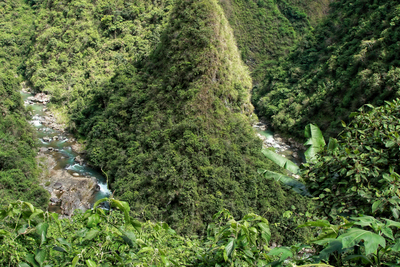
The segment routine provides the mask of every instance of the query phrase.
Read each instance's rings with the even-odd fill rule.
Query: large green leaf
[[[87,261],[86,259],[86,263],[88,267],[97,267],[97,264],[92,260],[88,259]]]
[[[108,201],[108,197],[100,199],[94,203],[93,208],[94,209],[100,204],[103,202]]]
[[[73,258],[71,267],[75,267],[77,264],[79,260],[79,255],[78,255]]]
[[[268,255],[273,256],[281,255],[280,260],[278,261],[282,262],[286,260],[288,258],[293,257],[293,254],[289,248],[285,247],[277,247],[273,249],[268,253]]]
[[[399,252],[400,250],[400,239],[397,239],[396,242],[392,247],[392,251],[397,252]]]
[[[330,138],[328,144],[327,148],[332,151],[338,148],[339,145],[337,139],[333,138]]]
[[[125,223],[130,223],[130,218],[129,214],[130,208],[128,203],[123,201],[120,201],[115,199],[111,199],[111,205],[112,207],[116,207],[122,211],[123,213],[124,211]]]
[[[384,218],[384,219],[386,222],[386,226],[391,227],[389,226],[394,226],[398,228],[400,228],[400,222],[398,222],[388,219]]]
[[[295,174],[298,173],[299,169],[299,168],[296,164],[284,157],[270,150],[266,149],[262,149],[262,153],[269,159],[281,167],[286,169]]]
[[[141,227],[142,227],[140,222],[135,219],[131,217],[130,220],[131,225],[139,232],[141,232]]]
[[[136,237],[134,233],[133,232],[120,230],[121,231],[123,240],[131,247],[134,247],[136,244]]]
[[[259,228],[260,226],[261,231],[261,235],[265,242],[268,244],[270,240],[271,236],[270,228],[269,225],[263,222],[259,223],[258,224]]]
[[[319,126],[317,126],[313,124],[310,124],[306,126],[305,130],[305,134],[306,138],[309,138],[305,144],[304,145],[309,147],[304,154],[306,158],[307,162],[312,162],[316,154],[323,149],[323,148],[326,144],[322,133],[318,127]]]
[[[379,235],[372,232],[357,228],[351,228],[346,231],[346,233],[342,234],[340,237],[342,241],[343,247],[343,249],[352,247],[359,243],[362,239],[364,242],[365,252],[366,256],[372,253],[376,253],[377,250],[379,246],[386,247],[386,243],[385,238]]]
[[[39,266],[43,266],[43,264],[45,260],[46,254],[46,250],[42,249],[38,249],[40,250],[37,250],[37,252],[35,256],[35,260],[41,265]]]
[[[47,230],[49,226],[49,224],[45,222],[41,223],[36,226],[36,230],[40,237],[40,245],[42,245],[46,240]]]
[[[25,257],[25,260],[30,263],[33,267],[39,267],[39,265],[35,259],[35,255],[29,253],[29,255],[28,253]]]
[[[96,229],[92,229],[88,232],[87,232],[83,240],[85,241],[87,240],[91,240],[97,236],[100,231]]]
[[[92,215],[88,218],[87,227],[92,228],[96,226],[97,224],[101,222],[101,218],[98,214],[94,214]]]
[[[367,262],[372,265],[373,265],[373,262],[365,256],[363,255],[350,255],[346,257],[342,260],[345,261],[353,260],[358,259],[356,260],[361,259],[366,262]]]
[[[282,183],[285,185],[290,187],[296,192],[303,196],[311,196],[307,190],[304,184],[297,180],[288,176],[274,172],[266,170],[263,170],[264,176],[264,177],[268,178],[273,179]]]
[[[331,240],[333,241],[329,242],[328,246],[322,250],[319,254],[318,259],[319,261],[328,259],[331,254],[337,251],[339,253],[343,252],[342,251],[343,246],[341,241],[339,240]]]
[[[228,243],[225,248],[226,254],[229,258],[234,250],[235,246],[235,239],[231,238],[230,238]]]

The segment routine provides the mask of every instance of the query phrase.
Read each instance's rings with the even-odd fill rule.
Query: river
[[[78,152],[74,151],[73,147],[78,145],[73,134],[60,130],[54,129],[45,125],[46,117],[54,117],[46,110],[47,108],[45,104],[29,101],[29,98],[33,96],[30,92],[21,92],[24,103],[32,108],[32,117],[31,124],[36,128],[38,141],[39,150],[44,151],[43,154],[55,160],[54,170],[66,170],[73,178],[88,178],[97,179],[98,188],[89,202],[91,206],[96,201],[102,198],[109,196],[111,193],[107,186],[106,178],[98,171],[88,166],[85,161],[81,160],[81,156]],[[50,205],[48,210],[59,211]]]

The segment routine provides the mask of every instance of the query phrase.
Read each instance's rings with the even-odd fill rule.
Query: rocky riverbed
[[[285,139],[278,134],[271,131],[270,130],[267,123],[262,122],[258,122],[258,123],[252,126],[257,130],[257,135],[263,142],[263,148],[274,148],[275,152],[299,164],[303,161],[303,153],[306,149],[303,144],[297,142],[292,138]]]
[[[97,200],[110,194],[103,176],[94,170],[87,166],[84,158],[85,152],[84,145],[78,143],[72,135],[66,131],[65,126],[57,122],[56,118],[48,109],[46,105],[50,100],[49,96],[42,93],[32,95],[27,87],[21,92],[26,106],[31,106],[33,111],[31,123],[37,130],[37,134],[40,145],[38,149],[37,161],[42,172],[40,179],[41,184],[51,195],[49,206],[49,211],[57,212],[66,217],[71,216],[76,209],[86,210],[90,208],[96,200]]]

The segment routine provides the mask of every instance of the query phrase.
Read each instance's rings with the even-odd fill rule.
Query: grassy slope
[[[38,174],[35,161],[35,144],[34,131],[26,120],[26,112],[19,93],[21,79],[19,75],[24,69],[23,62],[31,44],[33,13],[29,6],[22,1],[14,0],[0,3],[0,26],[2,30],[0,34],[0,150],[0,204],[8,203],[18,199],[29,201],[41,207],[45,207],[48,201],[48,194],[42,187],[38,185],[37,178]]]
[[[257,168],[271,168],[261,153],[261,141],[256,137],[249,123],[252,109],[249,99],[251,80],[247,69],[242,63],[229,25],[220,6],[215,0],[189,1],[178,0],[175,5],[160,43],[150,56],[135,68],[131,66],[121,69],[108,85],[98,89],[91,104],[85,109],[78,109],[74,120],[82,134],[89,136],[88,150],[90,158],[95,165],[103,167],[109,174],[116,193],[131,204],[137,216],[166,221],[181,233],[202,232],[214,213],[224,207],[232,211],[236,217],[251,211],[262,214],[272,222],[281,222],[274,234],[276,240],[293,239],[290,235],[283,236],[281,231],[289,221],[282,220],[282,213],[294,203],[300,213],[306,211],[307,201],[277,184],[258,175]]]
[[[369,103],[380,105],[386,100],[399,96],[399,72],[400,60],[398,52],[398,44],[399,38],[398,21],[400,7],[397,1],[387,0],[376,3],[372,1],[360,1],[354,2],[346,0],[334,2],[330,15],[316,28],[315,32],[305,39],[293,53],[286,59],[281,61],[279,65],[270,64],[267,69],[267,73],[263,86],[256,90],[253,97],[254,102],[261,115],[267,117],[278,130],[302,137],[302,130],[307,123],[315,122],[330,135],[336,134],[339,128],[340,120],[347,120],[349,114],[364,104]]]

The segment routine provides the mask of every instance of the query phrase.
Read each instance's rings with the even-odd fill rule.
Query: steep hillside
[[[107,171],[115,193],[132,205],[135,216],[166,221],[180,232],[191,233],[204,230],[205,223],[210,222],[213,214],[222,208],[228,208],[236,217],[253,210],[263,214],[272,222],[281,222],[274,234],[276,240],[294,239],[288,235],[280,236],[287,222],[282,219],[282,212],[294,205],[301,213],[306,211],[307,201],[289,191],[282,189],[280,185],[257,174],[257,167],[274,169],[267,164],[261,152],[261,141],[257,139],[250,125],[252,106],[248,100],[252,82],[247,69],[242,63],[229,25],[217,0],[178,0],[175,4],[170,16],[168,25],[161,37],[161,42],[150,56],[135,67],[129,66],[120,70],[108,85],[97,89],[91,103],[82,104],[75,112],[74,121],[81,134],[88,136],[88,154],[93,163]]]
[[[26,75],[36,90],[48,92],[54,96],[52,102],[67,107],[79,98],[89,94],[92,88],[108,81],[115,73],[117,66],[125,64],[132,64],[148,54],[159,41],[159,36],[164,27],[163,19],[167,16],[173,0],[153,1],[136,0],[118,1],[90,1],[86,0],[60,1],[44,1],[39,1],[33,6],[37,11],[35,23],[35,44],[32,48],[27,65]]]
[[[8,71],[13,75],[23,74],[24,70],[24,60],[26,57],[32,44],[31,39],[34,33],[34,29],[33,25],[34,17],[33,11],[30,6],[19,0],[12,0],[10,1],[4,1],[0,2],[0,29],[1,27],[0,36],[0,73],[4,73]]]
[[[286,55],[292,48],[324,15],[327,12],[329,0],[310,1],[288,0],[268,1],[270,0],[220,0],[221,4],[233,30],[242,58],[252,71],[252,77],[257,81],[262,79],[264,72],[261,66],[265,60],[277,59]]]
[[[15,0],[0,3],[0,26],[2,30],[0,32],[0,205],[6,204],[19,199],[29,201],[43,208],[48,203],[48,194],[42,187],[38,185],[37,177],[38,173],[35,160],[36,150],[35,144],[34,131],[27,121],[27,113],[23,105],[19,91],[21,79],[20,75],[24,69],[24,61],[31,45],[33,12],[28,5],[21,1]]]
[[[339,131],[340,120],[348,120],[348,115],[366,103],[381,105],[383,101],[399,97],[400,60],[398,51],[399,47],[400,33],[399,29],[400,7],[398,1],[388,0],[375,1],[361,0],[357,1],[341,0],[333,3],[331,7],[331,13],[316,29],[314,33],[310,34],[289,57],[279,62],[270,62],[267,66],[265,79],[262,85],[254,90],[253,101],[262,116],[266,117],[273,125],[278,130],[288,134],[294,134],[301,137],[305,125],[310,122],[318,123],[328,134],[333,135]]]

